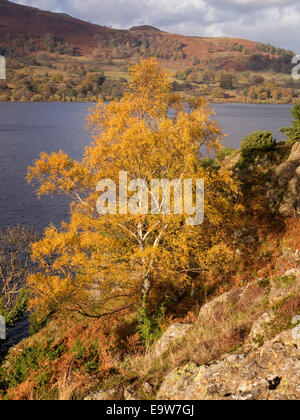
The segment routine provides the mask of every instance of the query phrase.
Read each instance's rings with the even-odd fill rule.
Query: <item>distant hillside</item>
[[[0,16],[1,20],[0,29],[0,43],[9,44],[12,39],[22,36],[43,36],[50,32],[62,40],[82,49],[84,52],[96,46],[95,34],[110,32],[111,29],[98,25],[94,25],[72,17],[66,14],[62,14],[45,11],[35,8],[16,4],[6,0],[0,0]]]
[[[54,13],[16,4],[6,0],[0,0],[0,53],[8,58],[9,84],[0,83],[0,99],[5,100],[55,100],[90,100],[100,95],[109,98],[122,94],[124,85],[119,84],[126,82],[128,65],[143,57],[154,57],[173,75],[174,89],[188,95],[201,95],[216,101],[249,101],[294,102],[300,93],[299,86],[291,78],[293,52],[268,45],[242,39],[193,37],[167,33],[148,25],[137,26],[127,30],[118,30],[86,22],[64,14]],[[103,77],[118,83],[112,84],[103,92],[96,83],[84,80],[87,73],[96,73],[103,82]],[[47,83],[54,83],[50,89],[36,89],[35,75],[40,80],[42,75],[50,78]],[[25,86],[21,84],[18,74],[25,69],[33,80]],[[61,78],[51,82],[51,77],[57,72],[61,73],[64,83],[58,82]],[[76,78],[77,86],[66,80]],[[78,86],[83,80],[85,87],[78,90]]]
[[[145,37],[150,41],[149,50],[153,49],[153,54],[157,53],[158,58],[179,60],[181,64],[195,58],[201,59],[218,56],[225,67],[233,67],[237,70],[245,69],[252,66],[254,60],[252,54],[256,53],[260,56],[259,67],[268,66],[270,62],[283,55],[284,50],[274,48],[270,50],[263,45],[258,43],[241,39],[192,37],[165,33],[154,27],[148,25],[132,27],[129,31],[125,30],[121,31],[102,26],[92,24],[72,17],[66,14],[55,13],[13,3],[6,0],[0,0],[0,15],[1,19],[0,32],[0,42],[7,45],[11,45],[14,39],[22,37],[42,37],[51,33],[58,39],[78,48],[84,54],[92,53],[99,43],[107,44],[107,52],[113,54],[113,48],[122,45],[128,49],[128,54],[141,53],[142,49],[138,50],[134,42],[141,47],[145,47]],[[170,45],[172,50],[167,50]],[[229,53],[225,58],[224,53]]]

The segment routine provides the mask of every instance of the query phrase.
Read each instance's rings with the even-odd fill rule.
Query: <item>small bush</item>
[[[37,312],[32,312],[29,317],[30,324],[29,331],[30,335],[32,336],[36,334],[46,327],[51,318],[54,313],[55,312],[49,312],[35,311]]]
[[[296,104],[292,110],[291,113],[294,119],[291,126],[282,128],[278,131],[285,134],[287,138],[287,144],[292,147],[295,143],[300,141],[300,104]]]
[[[137,315],[137,321],[138,323],[137,330],[146,347],[148,348],[152,346],[152,344],[162,336],[162,330],[161,326],[165,321],[165,309],[162,305],[157,312],[156,314],[150,315],[146,307],[142,307],[140,308]]]
[[[205,158],[200,161],[201,166],[205,169],[209,169],[218,170],[220,169],[220,164],[217,159],[209,158]]]
[[[41,346],[37,345],[24,349],[17,357],[13,366],[7,368],[3,368],[0,372],[0,380],[4,378],[3,382],[6,382],[6,388],[15,387],[21,384],[27,380],[32,372],[37,372],[44,363],[46,361],[59,359],[64,350],[63,344],[55,348],[44,348]],[[41,369],[40,371],[45,373],[47,377],[47,381],[49,381],[51,376],[50,374],[51,372],[46,369]],[[45,380],[45,377],[43,377],[43,384]],[[37,381],[40,385],[40,381]]]
[[[241,144],[241,160],[240,162],[241,166],[247,166],[253,163],[256,157],[262,152],[267,151],[274,150],[276,146],[276,141],[273,137],[272,132],[268,131],[266,132],[260,131],[256,131],[244,138]]]
[[[77,339],[72,349],[72,352],[75,353],[77,359],[83,359],[86,354],[86,349],[82,343],[80,339]]]
[[[16,299],[16,301],[14,305],[9,311],[5,311],[4,305],[3,304],[3,300],[5,299],[0,299],[0,315],[4,316],[6,321],[6,325],[8,328],[12,328],[15,324],[23,318],[27,310],[28,294],[28,292],[24,289],[22,289]]]
[[[244,138],[241,144],[241,151],[244,152],[250,152],[254,150],[271,150],[275,148],[276,142],[271,131],[264,132],[260,131],[256,131]]]
[[[294,275],[289,275],[291,276],[287,276],[277,277],[276,276],[275,281],[279,288],[280,287],[286,287],[291,286],[295,283],[296,279],[296,276]]]
[[[219,161],[223,162],[227,157],[232,156],[235,152],[236,154],[237,150],[233,148],[229,147],[224,147],[218,152],[217,157]]]

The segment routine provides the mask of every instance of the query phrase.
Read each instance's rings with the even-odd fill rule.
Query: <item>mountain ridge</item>
[[[10,33],[13,38],[22,35],[42,36],[48,33],[52,33],[63,40],[83,49],[85,53],[91,48],[96,46],[95,35],[104,33],[111,34],[118,32],[143,31],[157,32],[166,36],[179,38],[193,42],[202,41],[204,42],[226,40],[234,42],[244,42],[249,47],[260,43],[253,41],[240,38],[222,37],[212,37],[190,36],[165,32],[153,26],[147,25],[134,26],[129,29],[115,29],[102,25],[91,23],[81,19],[73,17],[68,14],[49,11],[29,6],[22,5],[6,0],[0,0],[0,15],[2,23],[0,26],[0,42],[7,42],[6,32]],[[63,24],[63,29],[56,25]],[[71,32],[77,29],[77,33]]]
[[[198,37],[169,33],[149,25],[134,26],[129,29],[116,29],[87,22],[63,13],[56,13],[14,3],[8,0],[0,0],[0,54],[7,57],[8,83],[0,83],[0,100],[62,101],[60,100],[95,101],[100,94],[105,101],[122,96],[125,87],[124,82],[128,81],[128,67],[143,58],[153,58],[171,74],[174,90],[189,96],[204,96],[210,101],[222,102],[293,103],[300,95],[300,85],[292,79],[292,59],[296,53],[270,45],[238,38],[220,37]],[[104,74],[108,82],[102,87]]]
[[[96,46],[96,42],[93,38],[97,33],[108,32],[112,30],[104,26],[93,24],[80,19],[75,18],[65,13],[60,13],[42,10],[38,8],[18,4],[5,0],[0,0],[0,14],[2,23],[0,26],[0,40],[5,42],[5,33],[9,32],[13,38],[22,35],[28,35],[41,36],[49,33],[53,33],[63,39],[63,40],[84,48]],[[76,29],[78,32],[76,37],[72,31]]]

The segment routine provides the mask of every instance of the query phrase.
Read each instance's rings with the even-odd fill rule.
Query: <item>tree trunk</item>
[[[148,303],[150,291],[152,283],[151,279],[149,275],[146,275],[143,280],[141,288],[141,299],[142,307],[146,307]]]

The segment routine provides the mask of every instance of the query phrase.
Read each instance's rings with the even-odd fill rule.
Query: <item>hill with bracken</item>
[[[0,0],[0,54],[7,56],[8,76],[8,83],[0,82],[0,100],[93,100],[100,95],[105,99],[122,95],[125,88],[128,66],[142,57],[154,57],[171,73],[174,83],[174,90],[189,95],[201,95],[215,101],[272,102],[292,103],[297,101],[300,86],[291,77],[293,52],[269,45],[241,39],[197,37],[166,33],[150,25],[132,27],[128,30],[117,30],[104,26],[92,24],[65,14],[55,13],[21,5],[5,0]],[[19,83],[25,70],[27,83]],[[45,83],[37,89],[42,75]],[[75,79],[76,85],[71,81]],[[105,87],[101,85],[106,81]],[[44,84],[49,86],[44,89]]]
[[[14,39],[21,37],[39,37],[51,33],[60,39],[82,49],[84,52],[96,46],[95,35],[101,33],[110,32],[110,29],[98,25],[94,25],[71,17],[66,14],[62,14],[45,11],[40,10],[36,8],[16,4],[6,0],[0,0],[0,15],[1,19],[0,32],[1,43],[8,45],[12,45]]]

